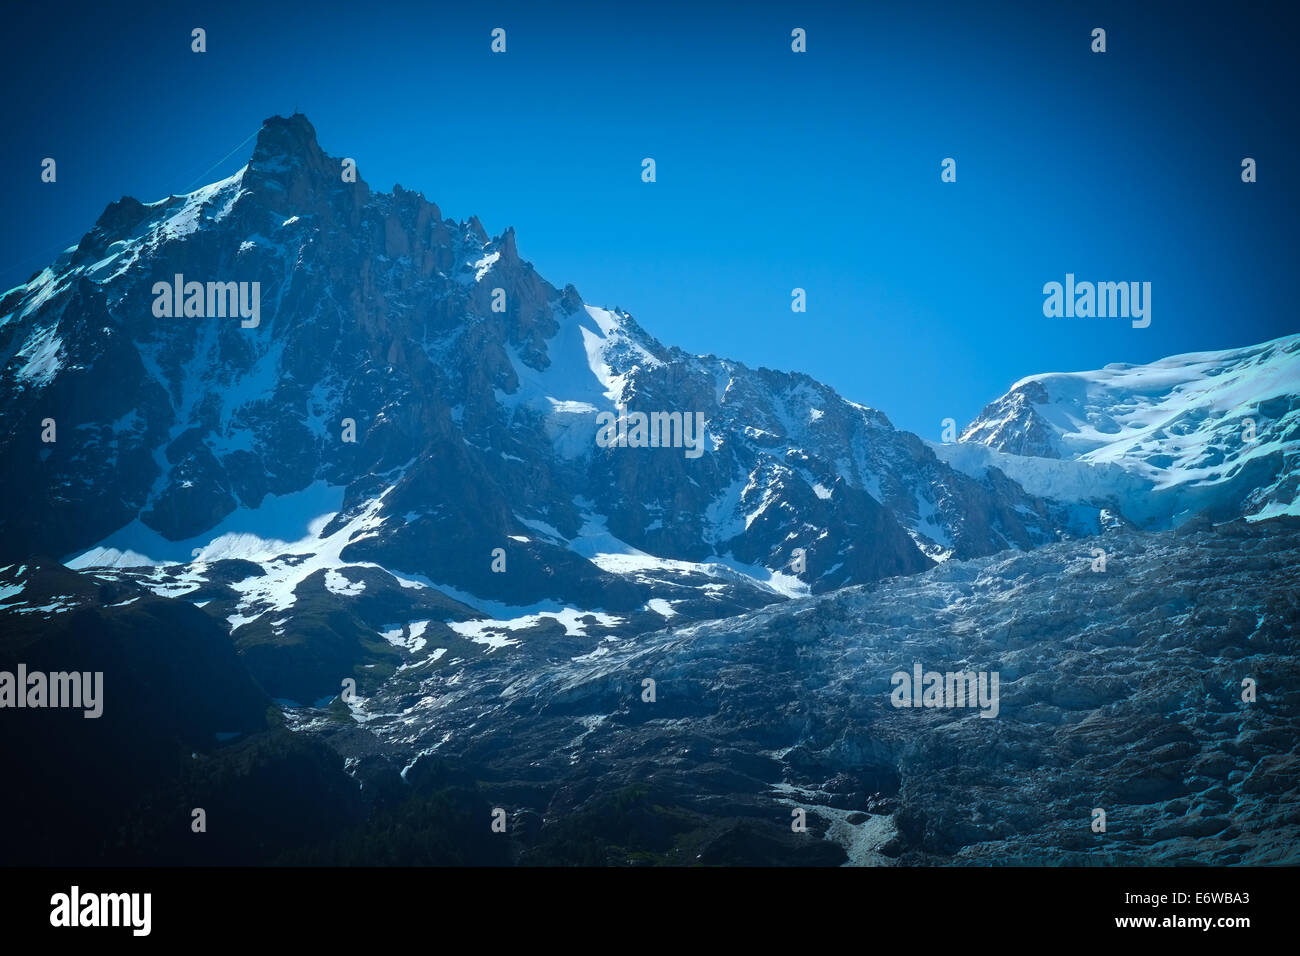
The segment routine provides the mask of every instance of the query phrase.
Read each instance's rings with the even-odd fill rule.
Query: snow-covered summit
[[[1296,452],[1300,449],[1300,335],[1292,335],[1249,347],[1178,355],[1145,365],[1113,364],[1096,371],[1037,374],[1020,380],[1003,396],[991,404],[960,434],[961,443],[983,446],[1006,455],[1090,464],[1092,475],[1109,475],[1163,501],[1162,508],[1151,508],[1151,502],[1131,501],[1125,513],[1146,517],[1163,510],[1171,517],[1199,510],[1225,508],[1258,517],[1297,512]],[[1078,474],[1080,470],[999,459],[1014,477],[1024,477],[1041,492],[1044,475]]]

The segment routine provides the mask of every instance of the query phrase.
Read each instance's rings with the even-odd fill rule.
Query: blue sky
[[[1295,332],[1297,185],[1288,165],[1297,148],[1297,62],[1281,41],[1291,30],[1264,6],[1101,3],[710,3],[139,4],[12,12],[0,64],[6,149],[0,152],[0,287],[18,284],[88,229],[108,202],[129,194],[147,202],[184,189],[271,114],[304,111],[329,154],[354,156],[371,187],[418,189],[457,220],[477,214],[491,234],[515,225],[521,254],[557,286],[571,281],[590,303],[624,307],[664,343],[812,375],[930,439],[946,416],[964,423],[1020,376],[1241,345]],[[1120,319],[1045,319],[1042,286],[1069,273],[1095,281],[1151,281],[1153,324],[1141,330]],[[247,160],[251,142],[201,179],[227,176]],[[38,181],[44,156],[59,161],[56,185]],[[491,28],[507,29],[508,53],[489,52]],[[1259,182],[1240,182],[1242,157],[1258,159]],[[189,52],[193,26],[207,29],[208,53]],[[940,183],[940,160],[956,157],[958,182]],[[808,313],[790,312],[791,288],[807,289]],[[1105,27],[1109,52],[1090,53],[1090,31]],[[790,30],[807,29],[808,53],[790,52]],[[655,157],[659,181],[641,183],[641,159]]]

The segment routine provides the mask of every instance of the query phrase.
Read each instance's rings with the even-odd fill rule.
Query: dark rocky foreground
[[[1300,520],[1282,519],[1148,534],[1129,531],[937,567],[929,572],[766,608],[736,618],[619,639],[537,634],[468,661],[396,668],[378,690],[350,705],[280,710],[252,682],[225,634],[197,609],[130,584],[104,585],[53,566],[27,576],[30,601],[76,603],[49,621],[18,607],[5,611],[0,670],[22,661],[50,668],[93,665],[107,674],[104,717],[29,711],[6,723],[1,813],[25,824],[5,841],[4,862],[527,864],[1002,864],[1295,863],[1300,852],[1300,662]],[[1001,677],[999,716],[985,720],[975,711],[891,707],[890,675],[916,661],[933,670],[997,671]],[[208,810],[208,833],[190,832],[193,807]],[[807,809],[808,833],[790,832],[794,807]],[[1249,676],[1259,685],[1256,703],[1241,701],[1241,681]],[[1109,553],[1105,573],[1091,571],[1093,546]],[[1094,807],[1107,811],[1107,833],[1090,830]],[[491,832],[492,810],[507,812],[507,834]],[[642,701],[644,679],[655,680],[656,702]]]
[[[625,641],[603,640],[581,655],[526,643],[491,654],[451,679],[397,677],[355,709],[360,725],[316,719],[310,729],[356,760],[360,777],[409,764],[408,780],[429,762],[473,766],[487,801],[514,814],[514,844],[520,860],[544,862],[1019,864],[1295,863],[1300,857],[1300,520],[1210,525],[1203,521],[1160,535],[1129,532],[941,566],[929,572],[764,609],[729,621],[693,625]],[[894,708],[889,675],[916,662],[930,669],[1000,672],[1000,711],[993,720],[968,710]],[[791,834],[791,807],[807,807],[811,833]],[[1091,548],[1107,549],[1106,572],[1093,572]],[[1106,810],[1107,832],[1091,832],[1093,808]],[[1242,679],[1258,683],[1257,702],[1242,702]],[[642,701],[645,678],[656,681],[656,702]]]

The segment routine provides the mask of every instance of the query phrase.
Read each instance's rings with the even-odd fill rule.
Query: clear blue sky
[[[521,254],[557,286],[572,281],[589,302],[625,308],[664,343],[812,375],[931,439],[945,416],[964,423],[1020,376],[1250,343],[1300,330],[1293,308],[1297,253],[1297,60],[1288,44],[1293,28],[1263,6],[1105,3],[564,3],[267,3],[68,5],[9,12],[1,66],[5,147],[0,153],[0,287],[15,286],[89,228],[107,203],[128,193],[147,202],[181,190],[271,114],[303,110],[329,154],[354,156],[372,188],[416,188],[458,220],[477,213],[491,234],[515,225]],[[1152,281],[1152,326],[1138,331],[1122,320],[1044,319],[1041,286],[1070,270],[1081,279]],[[251,143],[203,179],[220,179],[246,162]],[[1241,157],[1259,160],[1259,183],[1240,182]],[[39,183],[40,160],[58,159],[58,183]],[[489,53],[490,29],[507,29],[508,53]],[[1108,53],[1089,52],[1092,27],[1108,29]],[[940,160],[958,159],[958,183],[940,183]],[[208,53],[190,53],[190,29],[207,29]],[[807,289],[808,314],[790,312],[790,289]],[[808,30],[808,53],[789,51],[794,26]],[[657,159],[658,183],[640,182],[644,156]]]

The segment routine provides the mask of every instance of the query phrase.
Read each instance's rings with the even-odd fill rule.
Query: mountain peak
[[[515,237],[515,231],[513,226],[506,228],[502,235],[498,238],[497,242],[502,261],[510,263],[515,263],[519,261],[518,252]]]
[[[251,162],[255,166],[282,158],[311,159],[324,156],[317,142],[315,129],[304,114],[295,113],[288,117],[275,115],[265,119],[258,134]]]
[[[328,156],[318,144],[315,129],[304,114],[295,113],[288,117],[275,115],[264,121],[245,175],[245,185],[253,193],[282,193],[288,208],[308,210],[315,214],[340,215],[355,226],[359,212],[369,193],[368,187],[358,173],[350,179],[343,178],[339,160]]]

